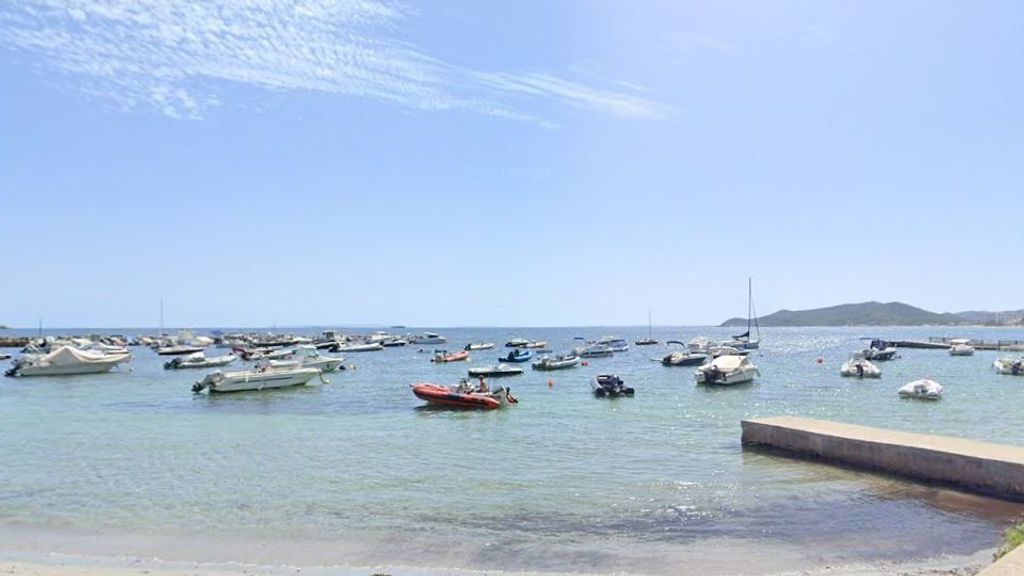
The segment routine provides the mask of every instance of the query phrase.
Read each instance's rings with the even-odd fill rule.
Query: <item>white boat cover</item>
[[[96,352],[80,350],[70,346],[62,346],[56,350],[42,356],[38,360],[39,363],[47,363],[53,366],[71,366],[80,364],[101,363],[108,363],[116,357]]]
[[[726,356],[721,356],[713,360],[712,364],[720,370],[724,372],[731,372],[740,368],[747,360],[745,356],[725,355]]]

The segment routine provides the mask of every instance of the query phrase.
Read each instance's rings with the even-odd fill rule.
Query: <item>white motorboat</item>
[[[321,375],[321,369],[302,367],[274,368],[267,365],[263,365],[253,370],[228,372],[215,371],[193,385],[192,392],[199,393],[206,389],[211,393],[250,391],[256,391],[304,385],[314,378]]]
[[[198,346],[174,344],[172,345],[162,346],[157,348],[156,351],[158,355],[188,355],[203,351],[206,347]]]
[[[970,339],[953,339],[949,341],[950,346],[949,353],[952,356],[972,356],[976,349],[970,345]]]
[[[5,372],[5,376],[47,376],[70,375],[106,373],[119,364],[127,362],[131,359],[131,354],[105,354],[98,352],[81,350],[64,345],[49,353],[36,355],[32,354],[24,355],[16,360],[12,368]]]
[[[495,344],[490,342],[481,342],[477,343],[471,343],[466,345],[464,349],[468,351],[483,350],[493,349],[495,346]]]
[[[581,347],[577,347],[572,350],[573,355],[583,358],[590,358],[611,356],[615,353],[612,349],[606,346],[598,344],[591,344]]]
[[[735,356],[743,356],[750,353],[750,349],[742,349],[731,346],[721,345],[713,346],[708,349],[708,353],[712,358],[716,358],[720,356],[732,355]]]
[[[683,350],[679,351],[675,351],[663,357],[661,361],[662,365],[667,366],[698,366],[704,364],[710,356],[708,354],[691,352],[688,350]]]
[[[402,347],[408,345],[409,343],[406,339],[398,337],[392,337],[387,339],[380,342],[381,345],[386,348],[393,347]]]
[[[872,361],[888,361],[897,357],[898,349],[885,341],[877,338],[872,340],[868,348],[863,351],[863,354],[866,359]]]
[[[1024,375],[1024,357],[1015,358],[1003,357],[994,361],[993,366],[997,373],[1005,375],[1009,375],[1020,376]]]
[[[849,359],[841,366],[840,374],[845,377],[870,378],[880,378],[882,373],[880,368],[865,357],[865,353],[859,352],[851,355]]]
[[[543,371],[549,371],[572,368],[578,365],[581,358],[577,355],[559,355],[554,357],[546,356],[541,358],[532,364],[532,369]]]
[[[435,345],[447,343],[447,338],[436,333],[430,332],[424,332],[423,334],[408,338],[408,343],[416,345]]]
[[[707,353],[710,348],[718,345],[718,343],[705,337],[696,337],[692,339],[686,344],[689,351],[697,353]]]
[[[510,348],[519,348],[524,346],[530,343],[530,341],[526,339],[522,338],[513,338],[505,343],[505,347]]]
[[[343,369],[344,358],[336,357],[321,356],[315,346],[306,344],[297,346],[292,354],[281,359],[277,360],[269,360],[270,366],[274,368],[293,368],[297,367],[316,368],[324,372],[333,372],[339,369],[339,367]]]
[[[921,379],[909,383],[899,389],[898,393],[900,397],[927,400],[938,400],[942,398],[943,388],[940,384],[929,379]]]
[[[332,352],[364,352],[379,351],[384,349],[384,346],[379,342],[375,343],[362,343],[338,344],[331,349]]]
[[[624,352],[629,350],[629,346],[626,340],[613,336],[604,336],[595,343],[598,345],[605,346],[613,352]]]
[[[506,364],[497,364],[488,366],[472,368],[467,371],[468,375],[473,378],[484,377],[490,377],[494,378],[499,377],[517,376],[523,374],[523,369],[517,366],[513,366]]]
[[[747,356],[737,356],[727,355],[713,359],[710,363],[700,366],[695,373],[695,379],[698,384],[732,385],[750,382],[761,374],[758,369]]]
[[[178,356],[163,364],[165,369],[211,368],[224,366],[237,360],[238,356],[231,354],[214,357],[206,357],[203,352],[198,352],[185,356]]]

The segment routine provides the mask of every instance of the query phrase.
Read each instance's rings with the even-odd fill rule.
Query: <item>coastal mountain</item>
[[[906,326],[929,325],[952,325],[969,324],[973,321],[952,313],[936,313],[898,302],[883,303],[872,301],[863,303],[845,304],[823,308],[793,311],[784,309],[760,318],[759,326]],[[733,318],[724,322],[720,326],[747,326],[747,318]]]

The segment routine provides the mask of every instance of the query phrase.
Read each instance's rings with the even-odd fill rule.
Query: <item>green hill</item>
[[[872,301],[863,303],[845,304],[830,307],[799,311],[783,310],[759,318],[759,325],[764,326],[907,326],[930,325],[952,325],[969,324],[968,320],[955,314],[945,313],[936,313],[898,302],[881,303]],[[731,318],[720,326],[746,326],[747,318]]]

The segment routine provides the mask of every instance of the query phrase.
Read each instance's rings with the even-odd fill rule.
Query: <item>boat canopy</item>
[[[745,356],[725,355],[717,358],[711,363],[719,369],[727,372],[739,369],[747,360]]]
[[[54,366],[70,366],[79,364],[98,363],[103,363],[110,362],[111,357],[101,353],[80,350],[69,346],[62,346],[56,350],[40,357],[39,363],[47,363]]]

